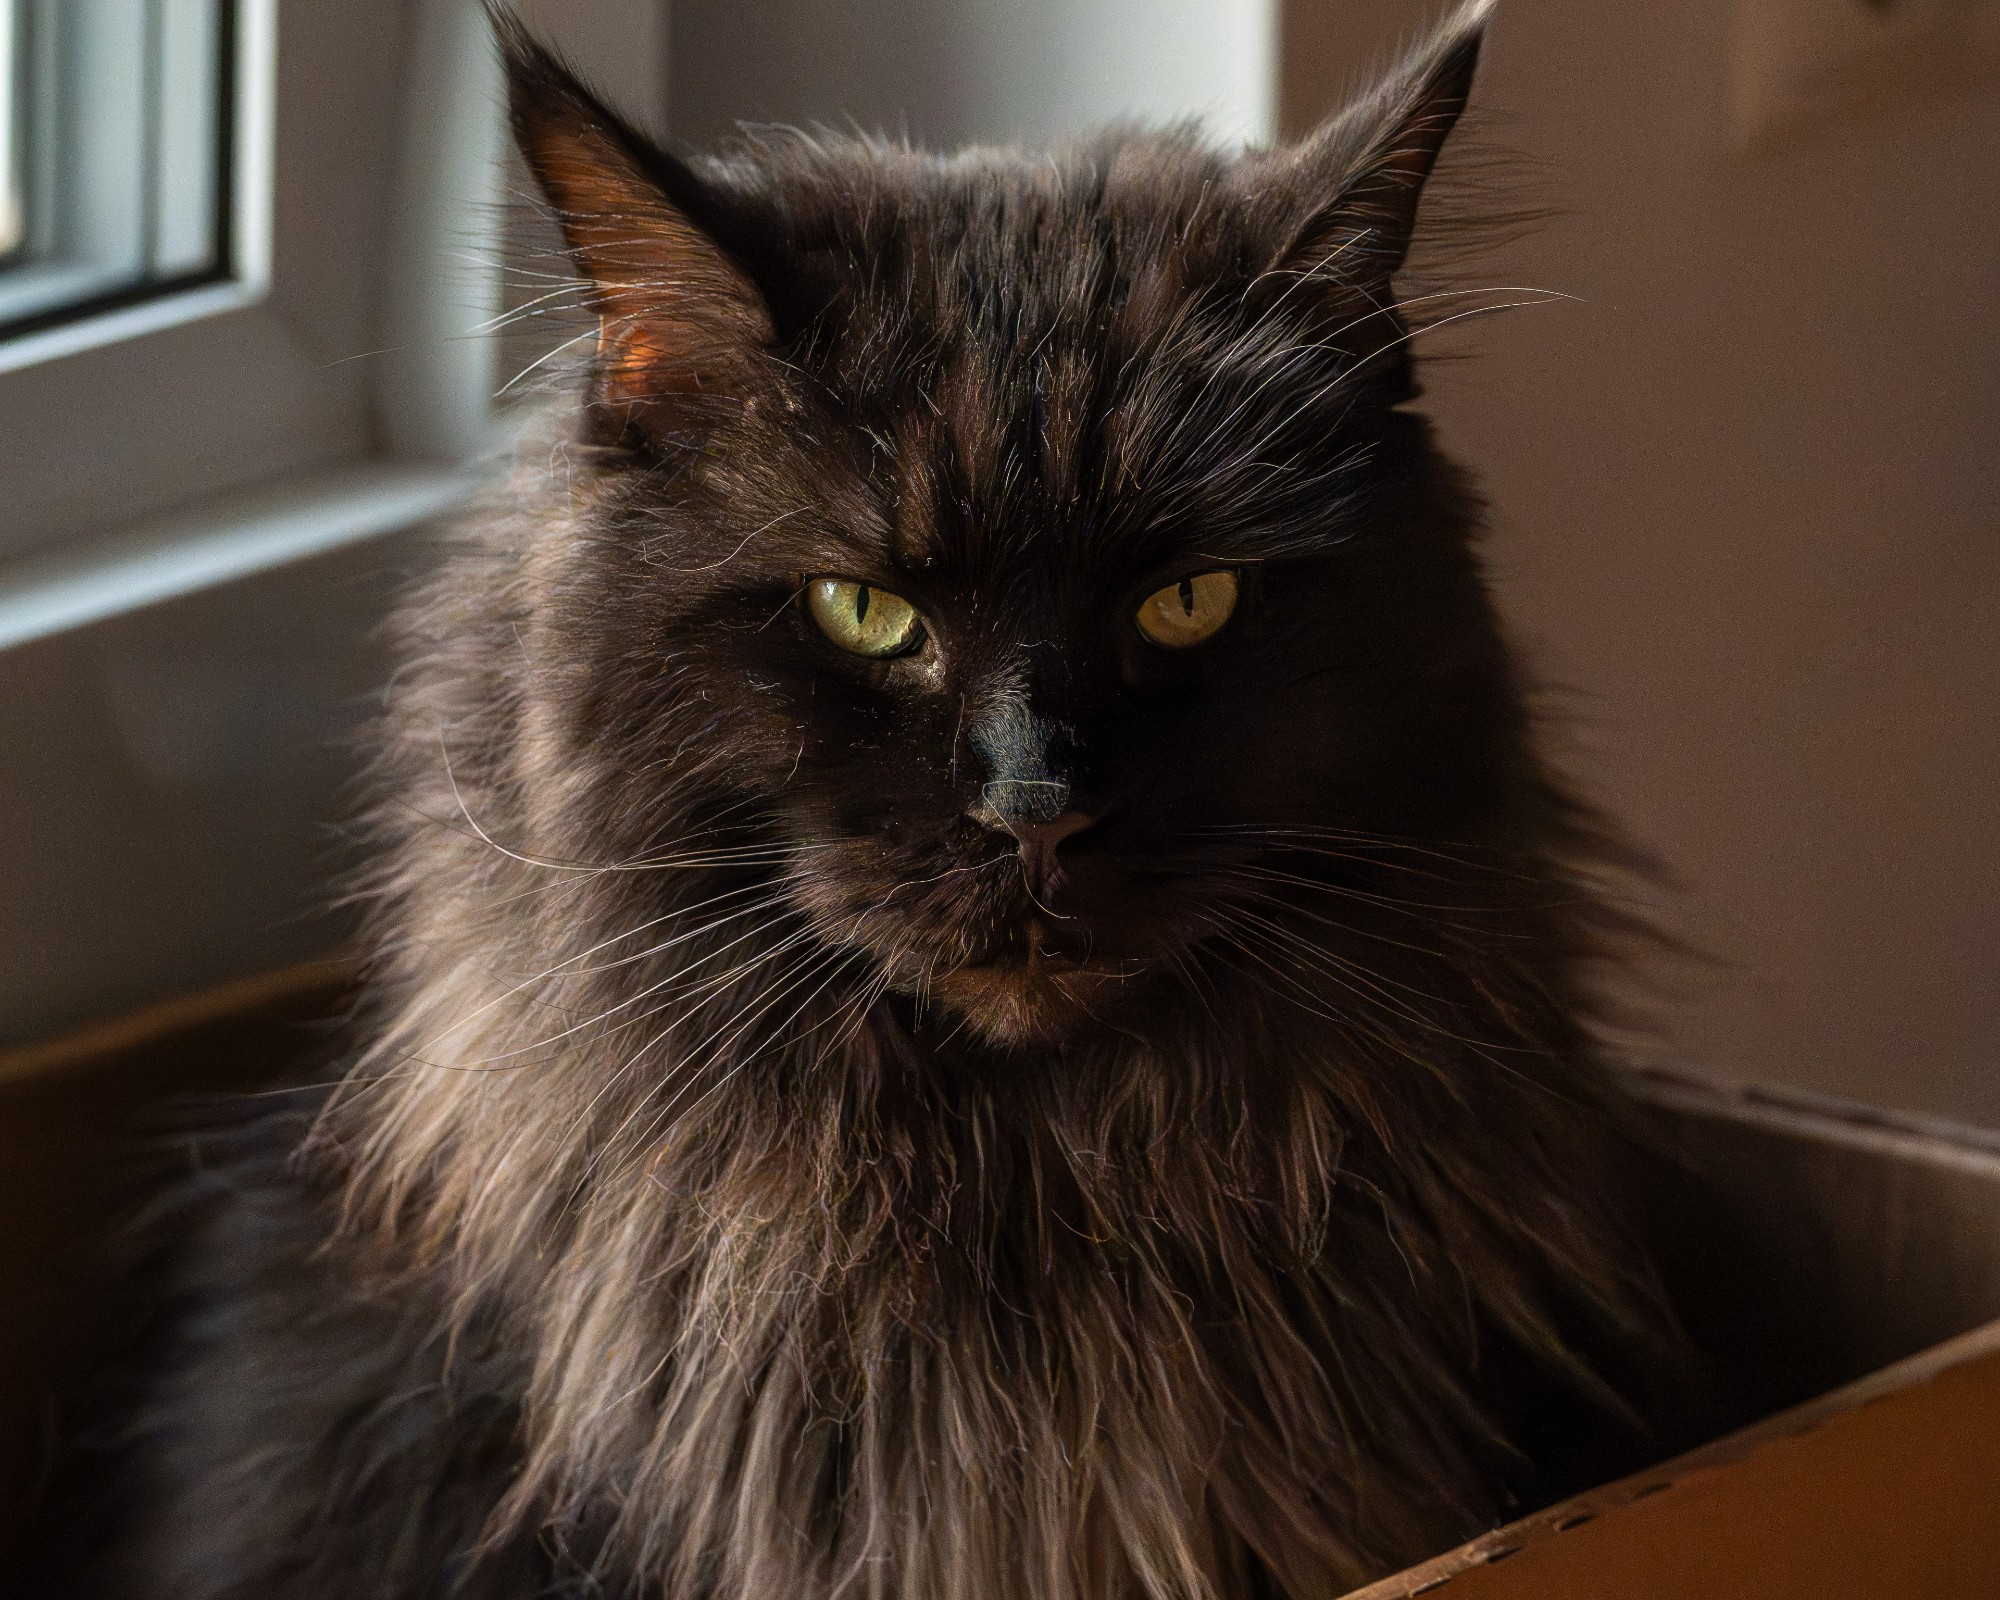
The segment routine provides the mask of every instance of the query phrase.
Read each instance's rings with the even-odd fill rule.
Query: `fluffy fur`
[[[386,738],[377,1043],[313,1121],[258,1127],[174,1226],[194,1240],[171,1306],[175,1352],[142,1411],[133,1458],[145,1508],[121,1558],[129,1591],[186,1597],[604,1594],[698,1600],[1237,1600],[1332,1595],[1636,1455],[1677,1353],[1630,1230],[1591,1032],[1590,973],[1616,923],[1593,890],[1605,853],[1545,769],[1474,556],[1478,502],[1414,413],[1408,321],[1392,295],[1429,167],[1467,92],[1484,8],[1459,17],[1369,98],[1300,147],[1232,158],[1183,135],[1122,134],[1044,157],[769,135],[685,164],[639,141],[519,32],[507,28],[517,132],[581,267],[601,335],[580,396],[519,447],[515,472],[411,612]],[[840,655],[796,603],[802,580],[829,572],[879,583],[924,612],[924,647],[884,663]],[[1159,651],[1129,626],[1149,590],[1215,567],[1239,575],[1239,615],[1197,650]],[[1054,783],[1089,822],[1030,877],[991,785]]]

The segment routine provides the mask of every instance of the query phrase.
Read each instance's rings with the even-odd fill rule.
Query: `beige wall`
[[[2000,780],[2000,514],[2000,83],[1958,70],[1948,88],[1766,135],[1746,154],[1731,118],[1735,0],[1681,0],[1658,6],[1503,0],[1478,90],[1487,134],[1535,167],[1530,193],[1563,214],[1486,265],[1493,281],[1548,286],[1582,298],[1482,323],[1453,347],[1477,353],[1436,373],[1434,405],[1454,446],[1481,470],[1496,507],[1492,555],[1504,603],[1561,694],[1586,782],[1682,880],[1675,920],[1724,964],[1680,979],[1668,1012],[1679,1051],[1727,1072],[2000,1123],[1995,780]],[[1289,0],[1283,30],[1285,119],[1297,128],[1327,108],[1352,65],[1422,13],[1417,5]]]

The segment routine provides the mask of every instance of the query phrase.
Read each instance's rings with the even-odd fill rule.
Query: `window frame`
[[[229,179],[238,115],[235,0],[0,0],[0,124],[8,146],[0,155],[15,240],[0,271],[0,350],[16,345],[35,329],[80,320],[96,312],[230,277],[234,213]]]
[[[493,352],[485,328],[498,304],[498,271],[491,262],[466,264],[468,240],[486,236],[499,214],[503,133],[498,67],[477,0],[285,0],[236,0],[235,155],[230,174],[235,233],[228,277],[0,342],[0,436],[23,442],[0,477],[0,647],[419,520],[459,500],[474,483],[466,465],[490,445]],[[344,256],[325,250],[318,183],[367,236]],[[354,93],[317,80],[330,56],[355,77]]]
[[[44,325],[12,333],[0,324],[0,376],[260,301],[270,288],[277,54],[277,0],[228,0],[225,23],[233,33],[226,116],[228,130],[225,183],[216,200],[226,215],[227,247],[213,268],[185,275],[192,281],[156,280],[109,285],[100,307],[87,302],[77,311],[52,302]],[[60,258],[45,265],[20,263],[9,274],[34,274],[89,285],[106,277],[104,267]],[[39,152],[39,164],[66,166],[88,158],[84,152],[70,149]],[[52,174],[24,176],[22,188],[51,187],[59,180]],[[107,91],[103,83],[70,85],[78,97]],[[17,159],[25,169],[37,153],[26,139]],[[41,312],[31,312],[17,320],[44,320]],[[34,224],[46,230],[53,219],[43,216]],[[24,122],[28,112],[22,106],[14,114]],[[53,10],[52,0],[43,0],[42,11]]]

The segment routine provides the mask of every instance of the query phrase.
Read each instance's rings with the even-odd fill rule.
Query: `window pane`
[[[0,0],[0,260],[11,256],[21,247],[25,225],[22,163],[24,142],[19,122],[23,107],[19,88],[23,66],[20,49],[23,0]]]
[[[228,0],[0,0],[13,63],[9,152],[14,243],[0,270],[0,334],[48,324],[95,308],[222,275],[227,271],[226,192],[230,28]]]
[[[217,0],[160,0],[159,57],[156,78],[159,105],[155,155],[156,216],[152,256],[152,272],[162,278],[204,272],[220,264],[217,224],[222,126],[220,91],[223,33]]]

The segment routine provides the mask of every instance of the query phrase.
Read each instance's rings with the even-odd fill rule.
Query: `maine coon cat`
[[[1487,10],[1469,7],[1353,107],[1296,147],[1225,155],[1185,133],[1122,132],[1051,153],[931,154],[892,144],[768,132],[683,160],[634,135],[537,44],[503,21],[514,127],[600,320],[588,370],[410,612],[386,733],[375,1040],[345,1085],[312,1110],[255,1124],[184,1204],[171,1353],[134,1428],[139,1515],[117,1561],[124,1592],[192,1597],[647,1595],[682,1600],[1304,1600],[1338,1593],[1641,1453],[1679,1351],[1627,1219],[1622,1147],[1593,1042],[1591,972],[1617,922],[1597,896],[1598,836],[1546,769],[1475,556],[1480,504],[1417,413],[1411,317],[1397,290],[1426,178],[1467,96]]]

